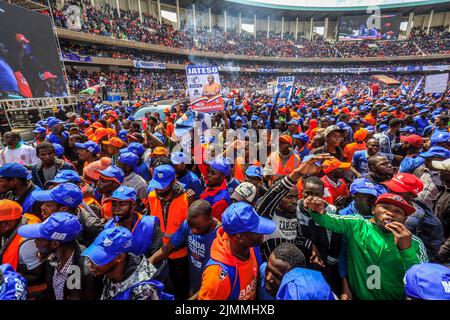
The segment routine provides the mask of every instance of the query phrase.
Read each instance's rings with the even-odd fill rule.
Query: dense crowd
[[[245,89],[226,100],[223,111],[208,114],[195,111],[183,100],[160,113],[145,112],[143,119],[134,114],[146,105],[140,98],[128,106],[120,102],[109,104],[95,97],[80,102],[76,112],[60,110],[56,116],[39,121],[33,131],[36,139],[30,144],[24,143],[17,131],[5,132],[2,137],[4,147],[0,152],[0,299],[103,300],[151,300],[166,299],[233,300],[351,300],[450,299],[446,279],[450,278],[450,124],[448,94],[424,94],[422,88],[404,95],[398,88],[378,87],[366,79],[356,78],[348,83],[349,91],[337,99],[331,88],[313,92],[298,87],[285,102],[270,94]],[[360,83],[371,86],[372,92],[355,90]],[[111,73],[99,75],[104,78],[129,76]],[[172,79],[171,84],[184,86],[184,79]],[[73,286],[74,269],[76,274],[79,286]]]
[[[88,1],[82,6],[81,31],[89,33],[170,47],[251,56],[306,57],[373,57],[414,55],[429,54],[444,54],[450,51],[448,27],[432,27],[428,36],[423,29],[413,29],[410,39],[403,41],[351,42],[341,41],[334,44],[316,36],[311,40],[299,37],[296,41],[292,34],[286,33],[282,38],[280,34],[271,33],[268,39],[266,32],[257,32],[256,37],[249,33],[230,30],[226,32],[217,28],[210,29],[198,27],[195,31],[191,26],[182,26],[181,30],[176,30],[172,24],[164,22],[160,24],[156,18],[146,13],[142,13],[143,19],[141,24],[138,12],[120,9],[120,18],[116,9],[107,3],[102,3],[101,8],[94,8]],[[63,8],[58,9],[55,5],[51,5],[56,26],[67,28],[66,9],[73,3],[80,5],[79,1],[68,1]]]

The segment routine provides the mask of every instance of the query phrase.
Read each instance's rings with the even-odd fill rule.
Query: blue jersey
[[[190,289],[194,292],[199,291],[201,283],[203,270],[205,265],[210,260],[210,248],[217,234],[217,229],[214,230],[204,235],[199,235],[193,234],[186,219],[171,238],[170,241],[174,247],[179,248],[187,246],[188,252],[189,267]]]
[[[192,189],[195,193],[195,199],[199,199],[200,196],[203,192],[203,188],[201,180],[199,179],[197,175],[192,172],[188,170],[186,174],[178,180],[185,190],[187,190]]]

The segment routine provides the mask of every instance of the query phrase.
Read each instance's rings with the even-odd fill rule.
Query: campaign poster
[[[190,65],[186,67],[187,80],[190,102],[193,110],[204,112],[215,112],[224,110],[224,104],[221,92],[221,87],[219,73],[219,66],[204,66]]]
[[[294,76],[286,76],[284,77],[277,77],[277,83],[275,95],[278,95],[278,102],[283,103],[289,102],[292,93],[294,82]]]
[[[442,73],[444,74],[440,74],[430,75],[426,76],[425,87],[425,92],[426,94],[431,93],[443,93],[446,91],[448,82],[449,74],[447,73]]]

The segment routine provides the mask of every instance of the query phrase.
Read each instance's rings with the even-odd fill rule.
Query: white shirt
[[[6,147],[0,151],[0,165],[7,163],[15,163],[13,162],[19,163],[23,165],[32,165],[41,161],[37,158],[35,148],[32,147],[25,144],[22,144],[20,147],[12,150]]]

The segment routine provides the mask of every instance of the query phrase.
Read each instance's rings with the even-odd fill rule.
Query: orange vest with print
[[[289,159],[283,167],[283,165],[280,157],[278,152],[272,152],[270,156],[270,161],[271,167],[273,170],[273,174],[272,179],[275,179],[277,175],[287,175],[294,171],[300,164],[301,162],[299,156],[295,154],[292,154]]]
[[[236,157],[234,168],[234,178],[240,182],[244,182],[245,180],[245,172],[244,168],[245,166],[245,162],[243,158],[242,157],[238,157],[237,159]],[[252,164],[252,165],[261,166],[261,163],[257,160],[255,160]]]
[[[186,193],[184,193],[177,197],[172,200],[169,206],[168,212],[167,225],[166,224],[163,215],[162,207],[160,199],[156,195],[156,191],[151,191],[148,196],[148,203],[150,215],[154,216],[158,218],[160,222],[160,226],[163,237],[163,243],[167,244],[172,236],[177,230],[185,220],[187,216],[187,212],[189,205]],[[187,256],[187,248],[185,247],[174,251],[169,255],[169,259],[176,259],[181,258]]]
[[[16,234],[8,246],[8,247],[4,252],[2,258],[2,264],[8,263],[9,264],[17,271],[18,264],[19,260],[19,250],[21,245],[26,239]],[[25,224],[34,224],[39,223],[41,222],[39,218],[38,219],[35,215],[29,214],[24,214],[23,216],[27,219],[27,223]]]

